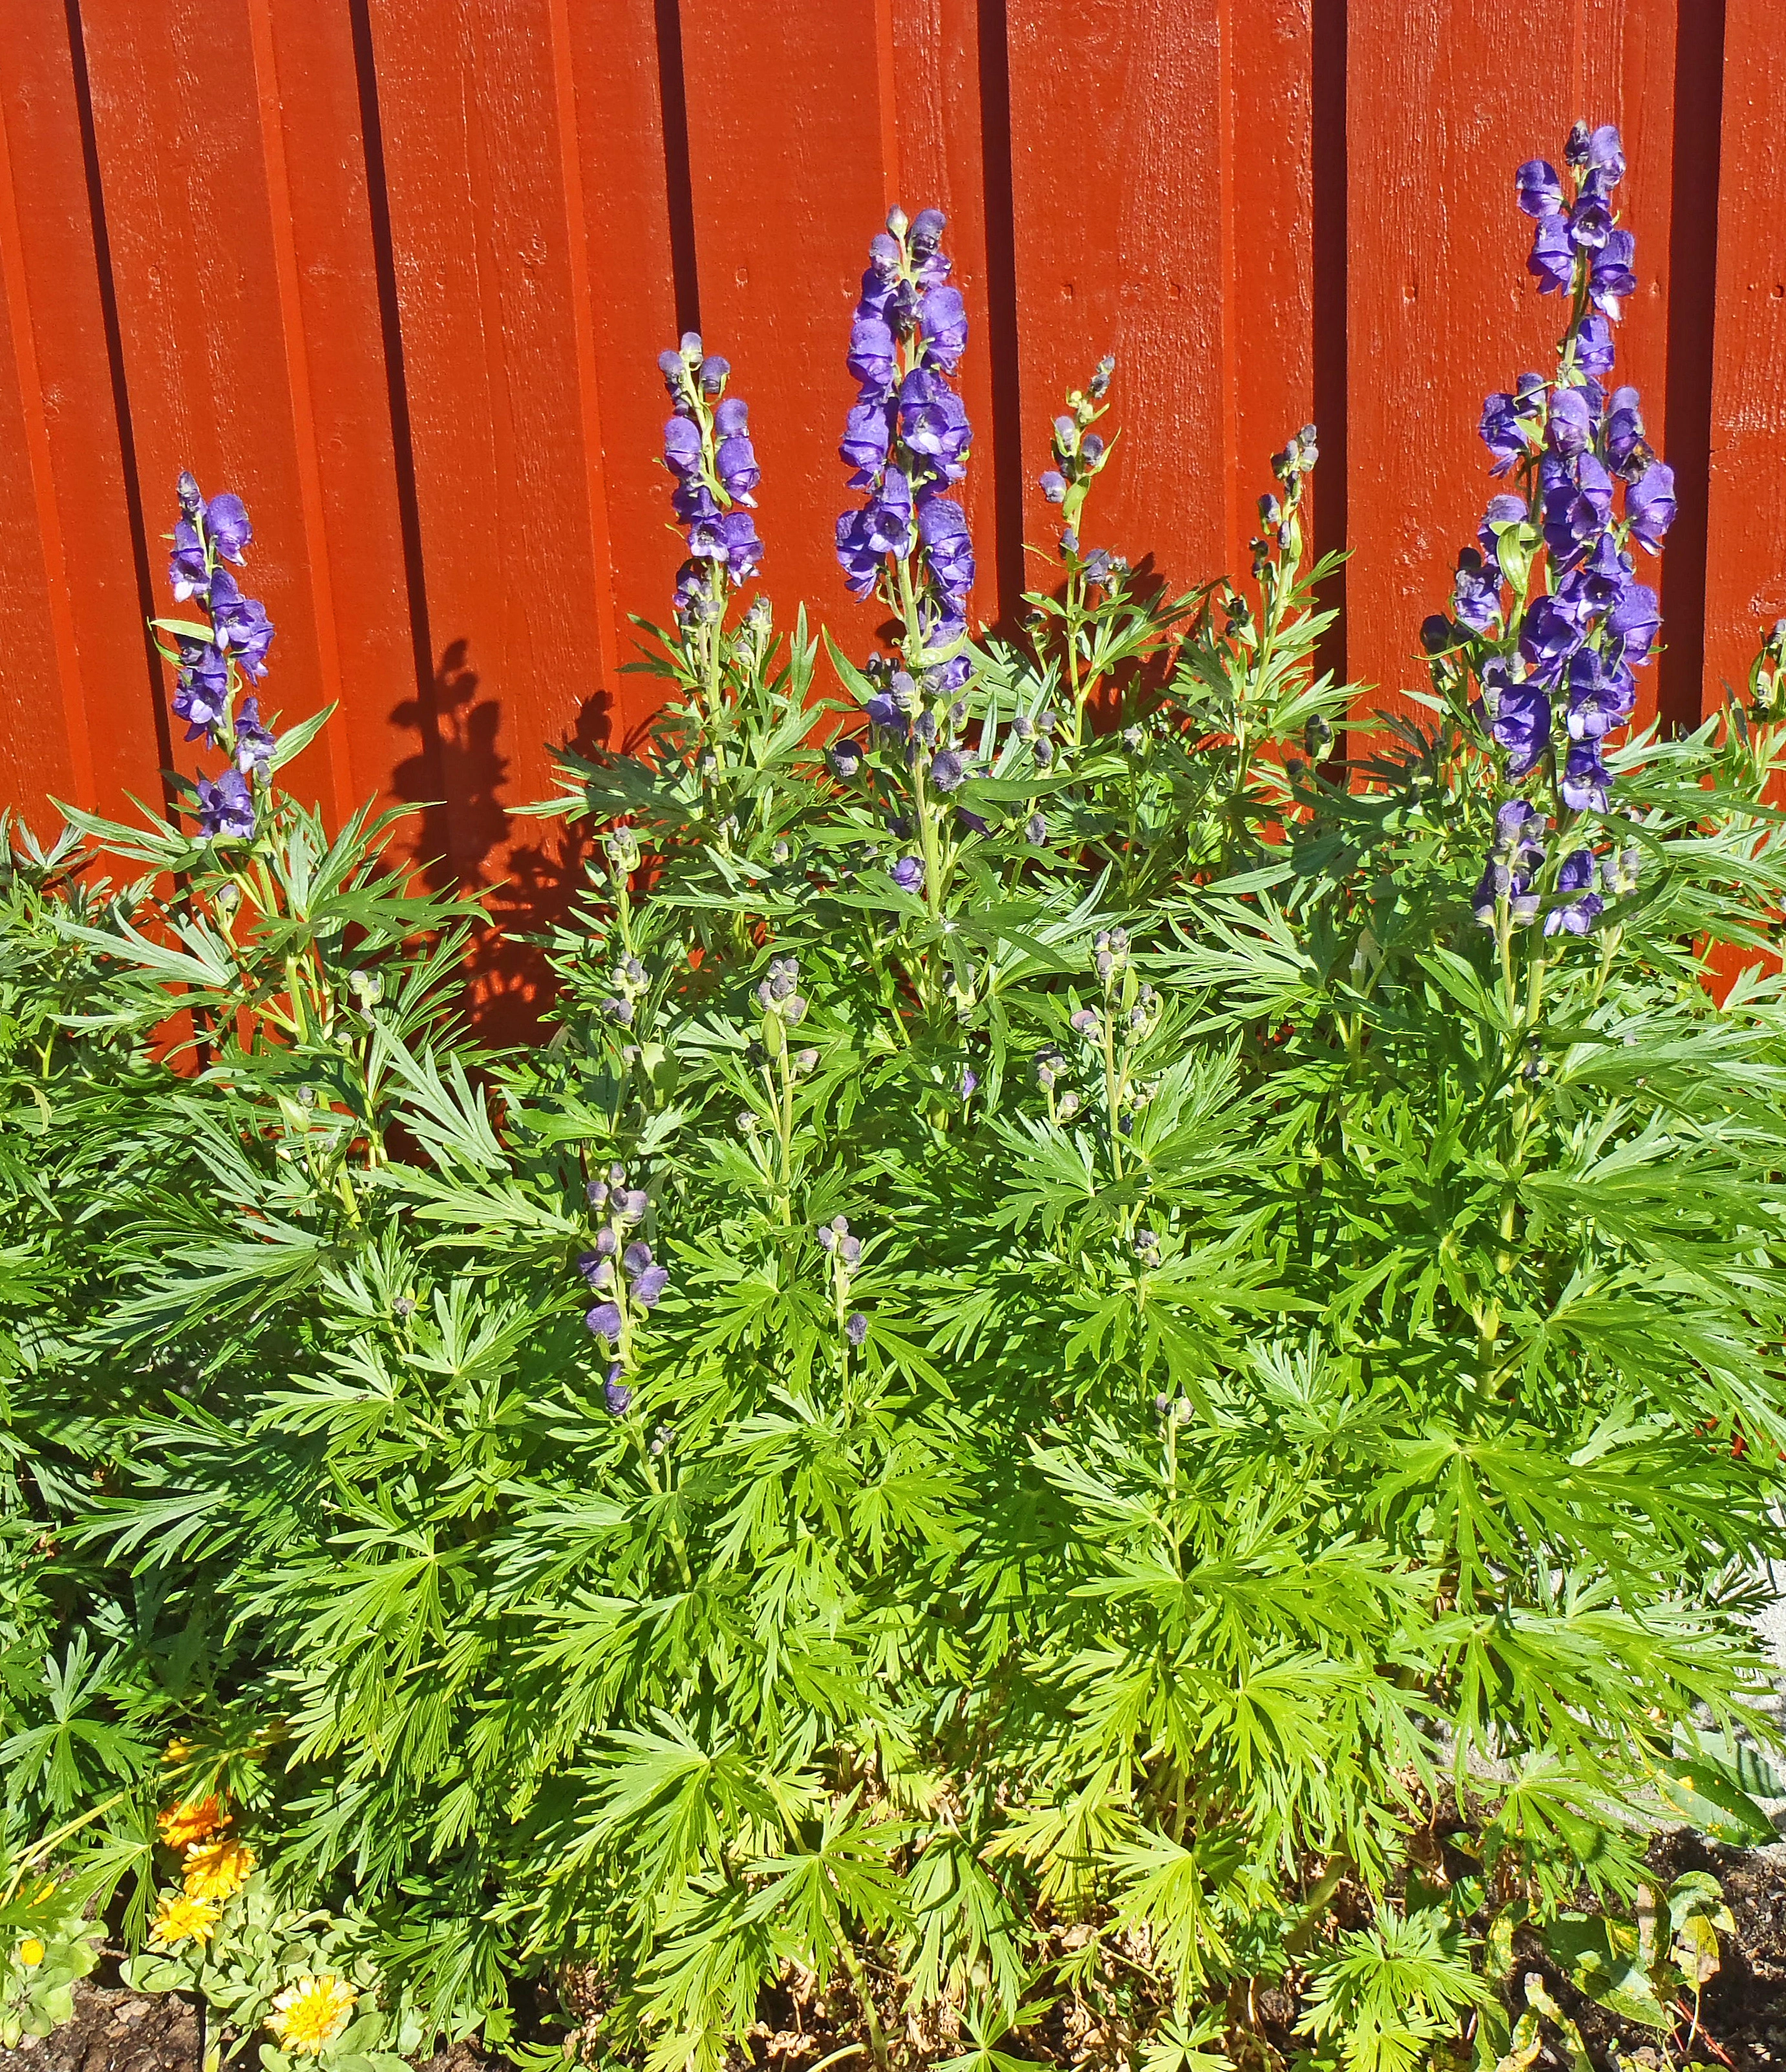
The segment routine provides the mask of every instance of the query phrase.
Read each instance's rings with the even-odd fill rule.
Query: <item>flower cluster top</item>
[[[251,693],[236,703],[244,678],[259,682],[267,675],[266,657],[275,630],[261,602],[244,595],[229,565],[242,566],[253,533],[241,498],[228,491],[206,500],[194,475],[183,471],[175,486],[181,515],[173,533],[170,578],[175,601],[193,604],[205,613],[209,623],[187,619],[156,621],[158,631],[172,635],[175,645],[161,651],[176,668],[174,712],[187,724],[187,741],[204,739],[231,757],[232,766],[215,779],[199,778],[196,786],[198,827],[205,840],[252,840],[257,829],[256,787],[265,787],[277,746],[273,732],[261,722],[257,697]]]
[[[1660,628],[1657,590],[1637,578],[1637,555],[1656,556],[1676,513],[1674,475],[1648,446],[1637,390],[1607,384],[1616,362],[1613,327],[1635,287],[1633,235],[1617,227],[1613,197],[1626,168],[1618,130],[1578,124],[1566,141],[1562,175],[1546,160],[1525,162],[1516,173],[1516,200],[1536,225],[1529,267],[1544,294],[1568,294],[1571,310],[1552,376],[1529,371],[1486,399],[1480,430],[1497,474],[1516,486],[1490,499],[1474,545],[1460,554],[1450,615],[1435,615],[1422,630],[1443,689],[1474,681],[1474,712],[1505,757],[1505,777],[1521,794],[1504,802],[1475,906],[1483,924],[1503,928],[1542,922],[1546,932],[1587,933],[1636,867],[1628,845],[1601,857],[1581,837],[1582,816],[1607,816],[1613,779],[1604,758],[1608,735],[1629,722],[1636,707],[1636,671],[1653,659]],[[1572,840],[1553,860],[1547,842],[1554,828]]]

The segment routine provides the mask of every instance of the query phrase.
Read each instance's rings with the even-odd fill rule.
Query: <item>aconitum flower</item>
[[[248,676],[258,680],[266,676],[265,656],[276,631],[260,601],[246,598],[228,569],[220,568],[211,577],[207,601],[218,646],[232,651],[237,664]]]
[[[864,1342],[868,1333],[868,1319],[865,1314],[859,1311],[852,1314],[848,1318],[844,1327],[845,1337],[852,1348],[860,1348]]]
[[[1552,397],[1547,430],[1548,442],[1555,451],[1567,457],[1579,454],[1591,445],[1595,432],[1595,419],[1586,395],[1580,388],[1559,389]]]
[[[1575,251],[1570,237],[1567,217],[1553,213],[1539,220],[1526,268],[1538,281],[1542,294],[1567,291],[1572,285],[1575,264]]]
[[[1620,643],[1623,660],[1632,668],[1640,667],[1648,660],[1660,627],[1658,592],[1646,585],[1629,583],[1607,618],[1607,631]]]
[[[634,1391],[622,1379],[623,1369],[617,1364],[611,1367],[604,1384],[604,1397],[606,1406],[610,1414],[618,1417],[626,1415],[632,1405]]]
[[[1674,520],[1677,512],[1673,469],[1662,462],[1654,462],[1630,485],[1626,495],[1626,516],[1630,533],[1653,555],[1660,553],[1661,541]]]
[[[1454,609],[1459,621],[1477,633],[1486,632],[1498,622],[1501,613],[1501,577],[1498,564],[1472,548],[1460,550],[1454,595]]]
[[[1616,229],[1610,232],[1603,248],[1595,255],[1588,290],[1595,307],[1616,322],[1621,314],[1620,303],[1636,292],[1636,282],[1632,267],[1636,240],[1631,232]]]
[[[256,818],[253,795],[246,779],[238,769],[229,768],[214,782],[200,777],[197,782],[199,832],[203,840],[248,840],[255,834]]]
[[[273,733],[261,722],[257,698],[246,696],[235,719],[233,754],[237,770],[244,775],[254,773],[263,783],[268,780],[277,744]]]
[[[930,781],[938,791],[947,793],[959,789],[967,776],[967,767],[963,755],[951,749],[946,749],[937,755],[930,767]]]
[[[1611,777],[1601,758],[1598,741],[1573,742],[1569,750],[1558,787],[1564,803],[1574,811],[1606,812]]]
[[[749,409],[741,398],[725,394],[731,369],[725,360],[706,353],[699,334],[685,334],[678,349],[659,356],[674,413],[663,428],[663,459],[675,482],[670,500],[675,518],[687,530],[688,557],[678,572],[675,593],[675,616],[685,630],[716,627],[725,617],[726,594],[757,573],[765,553],[749,512],[762,476],[749,434]]]
[[[1495,392],[1486,397],[1479,433],[1496,458],[1491,473],[1501,475],[1531,450],[1531,436],[1535,430],[1546,385],[1542,375],[1529,372],[1518,376],[1514,392]]]
[[[1522,163],[1516,172],[1516,188],[1518,207],[1529,216],[1538,220],[1554,214],[1562,208],[1562,187],[1558,174],[1548,162],[1535,158]]]
[[[228,710],[230,689],[227,656],[212,643],[183,635],[178,640],[179,662],[172,706],[176,715],[187,723],[187,742],[216,734]]]
[[[1610,323],[1605,317],[1595,312],[1584,319],[1577,336],[1577,363],[1587,372],[1598,375],[1610,371],[1615,364],[1615,349]]]
[[[585,1323],[590,1333],[606,1340],[611,1346],[619,1342],[622,1334],[622,1318],[618,1305],[611,1300],[595,1305],[585,1313]]]
[[[1636,705],[1636,681],[1622,662],[1609,668],[1595,650],[1584,647],[1572,657],[1569,666],[1567,727],[1571,740],[1596,742],[1612,728],[1628,721]]]
[[[1559,868],[1557,888],[1561,894],[1579,895],[1553,909],[1545,918],[1542,931],[1549,938],[1561,931],[1578,935],[1588,934],[1603,908],[1603,900],[1593,888],[1596,874],[1595,860],[1591,852],[1583,848],[1566,857]]]
[[[725,565],[732,583],[741,583],[760,567],[764,549],[756,532],[754,520],[747,511],[738,509],[698,521],[689,528],[688,542],[691,555],[697,560]]]
[[[926,365],[952,376],[967,346],[968,327],[964,305],[960,293],[951,286],[934,286],[924,295],[919,305],[919,319]]]
[[[1525,614],[1521,626],[1520,651],[1533,677],[1546,684],[1554,680],[1581,641],[1581,631],[1566,610],[1555,599],[1542,596],[1533,602]]]
[[[1490,730],[1494,740],[1511,754],[1507,773],[1515,779],[1524,775],[1537,765],[1550,744],[1552,709],[1546,692],[1531,681],[1509,683],[1501,690]]]
[[[1612,393],[1605,423],[1605,446],[1607,458],[1615,472],[1624,475],[1635,457],[1644,448],[1644,432],[1639,391],[1628,386],[1617,388]]]
[[[924,865],[921,858],[912,855],[899,858],[892,867],[891,876],[895,885],[907,893],[916,894],[922,890],[924,882]]]
[[[948,499],[938,496],[926,500],[918,511],[918,528],[930,571],[939,588],[953,601],[964,599],[975,579],[975,559],[965,516],[959,506]]]

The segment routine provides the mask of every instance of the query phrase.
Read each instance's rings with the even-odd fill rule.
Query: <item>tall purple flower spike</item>
[[[917,597],[926,647],[945,646],[965,635],[965,606],[976,571],[964,511],[946,492],[965,478],[973,436],[967,413],[951,382],[967,342],[968,324],[962,296],[948,282],[953,265],[941,248],[946,219],[929,208],[909,222],[897,208],[872,243],[851,334],[847,366],[860,386],[839,450],[864,501],[839,516],[835,547],[848,588],[858,598],[880,592],[896,610],[901,606],[901,564]],[[968,665],[961,657],[942,667],[953,679],[932,687],[950,692],[965,681]]]
[[[1506,753],[1505,777],[1553,783],[1559,820],[1608,812],[1613,780],[1603,757],[1610,733],[1629,722],[1636,706],[1636,671],[1652,659],[1659,629],[1656,590],[1636,580],[1636,553],[1657,554],[1677,512],[1674,475],[1648,446],[1637,391],[1606,384],[1616,360],[1614,328],[1636,287],[1634,237],[1618,226],[1615,192],[1627,169],[1617,129],[1576,125],[1564,153],[1566,172],[1536,158],[1517,167],[1514,199],[1534,225],[1529,269],[1542,292],[1567,295],[1573,311],[1554,377],[1522,373],[1514,389],[1488,397],[1480,430],[1497,475],[1513,475],[1522,493],[1492,498],[1478,536],[1482,553],[1461,560],[1445,651],[1461,645],[1482,687],[1478,709],[1492,742]],[[1547,820],[1523,798],[1501,805],[1496,849],[1475,900],[1478,918],[1492,926],[1504,901],[1516,926],[1536,923]],[[1555,891],[1572,895],[1544,919],[1546,935],[1588,933],[1603,910],[1591,849],[1574,847],[1558,866]],[[1541,538],[1546,557],[1533,569]]]
[[[261,718],[257,699],[248,696],[235,713],[235,701],[242,681],[264,680],[275,629],[261,602],[246,595],[226,562],[240,566],[254,535],[241,497],[226,491],[207,500],[195,478],[186,471],[175,484],[180,516],[174,528],[169,574],[174,599],[208,616],[209,627],[202,631],[170,627],[176,645],[163,652],[175,667],[174,714],[187,724],[186,741],[205,740],[231,757],[234,767],[197,783],[196,828],[203,840],[252,840],[257,830],[256,788],[269,782],[277,742]]]
[[[756,573],[765,553],[751,514],[762,475],[749,430],[749,408],[741,398],[726,393],[731,371],[729,361],[705,353],[700,335],[691,332],[658,358],[674,413],[664,426],[663,461],[674,479],[671,500],[675,516],[685,530],[688,556],[678,574],[675,594],[675,615],[687,626],[721,618],[727,594]]]

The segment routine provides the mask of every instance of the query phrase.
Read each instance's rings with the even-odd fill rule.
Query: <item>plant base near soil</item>
[[[1518,1972],[1536,1970],[1577,2027],[1596,2066],[1722,2065],[1746,2072],[1786,2066],[1786,1843],[1752,1852],[1718,1847],[1685,1828],[1658,1836],[1646,1859],[1665,1883],[1692,1871],[1717,1877],[1737,1926],[1722,1938],[1722,1966],[1704,1993],[1702,2032],[1686,2049],[1664,2049],[1654,2032],[1620,2021],[1575,1988],[1539,1943],[1523,1937],[1515,1948]],[[75,1988],[75,2016],[45,2038],[28,2040],[16,2051],[0,2050],[0,2072],[196,2072],[199,2033],[192,2007],[182,1997],[142,1996],[117,1984],[116,1958]],[[749,2054],[729,2054],[730,2066],[802,2072],[840,2052],[868,2059],[856,2008],[847,1993],[834,1992],[808,1998],[793,1993],[766,1995],[765,2008],[786,2017],[779,2027],[760,2023]],[[1069,2005],[1036,2033],[1050,2064],[1079,2068],[1127,2063],[1126,2040],[1074,2021]],[[569,2039],[575,2062],[597,2062],[601,1995],[574,1971],[565,1979],[565,2015],[585,2019]],[[508,2062],[468,2040],[416,2063],[417,2072],[497,2072]],[[1296,2004],[1281,1991],[1258,2011],[1287,2054],[1294,2055]],[[934,2037],[930,2054],[948,2054],[948,2039]]]

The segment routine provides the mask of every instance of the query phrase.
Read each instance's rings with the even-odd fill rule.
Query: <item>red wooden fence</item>
[[[762,458],[765,580],[788,618],[802,595],[859,648],[873,615],[845,597],[831,557],[848,313],[866,243],[890,203],[943,207],[976,331],[963,378],[978,434],[971,499],[985,615],[1009,615],[1024,582],[1024,541],[1050,536],[1035,482],[1058,396],[1113,348],[1124,437],[1097,533],[1188,581],[1238,565],[1270,450],[1311,417],[1321,426],[1316,524],[1322,545],[1351,546],[1344,664],[1385,692],[1419,680],[1414,639],[1486,494],[1480,398],[1543,356],[1558,314],[1525,278],[1512,166],[1557,150],[1574,116],[1621,124],[1632,165],[1623,195],[1643,281],[1622,336],[1682,505],[1663,576],[1669,648],[1649,689],[1679,718],[1743,674],[1758,623],[1786,611],[1786,11],[1777,0],[0,0],[0,796],[43,821],[47,793],[116,811],[174,757],[144,615],[166,606],[162,544],[180,467],[245,495],[257,526],[252,579],[278,625],[270,701],[291,717],[335,699],[339,716],[294,774],[337,815],[367,796],[432,801],[416,844],[466,881],[548,893],[560,865],[539,824],[507,816],[549,787],[549,743],[622,735],[643,716],[650,683],[624,674],[634,611],[662,615],[677,553],[656,454],[663,405],[655,353],[691,325],[733,360]]]

